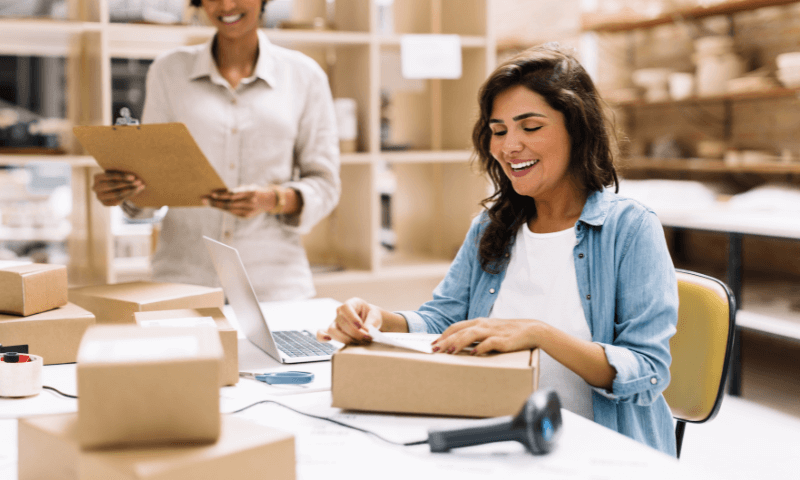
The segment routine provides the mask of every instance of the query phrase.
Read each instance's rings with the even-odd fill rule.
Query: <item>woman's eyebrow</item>
[[[520,120],[532,117],[536,117],[547,118],[544,114],[532,112],[528,112],[512,117],[512,120],[516,122]],[[489,119],[488,124],[500,124],[505,123],[499,119]]]
[[[527,112],[529,113],[524,113],[511,118],[513,119],[511,120],[518,121],[527,118],[533,117],[537,117],[546,118],[544,114],[532,112]]]

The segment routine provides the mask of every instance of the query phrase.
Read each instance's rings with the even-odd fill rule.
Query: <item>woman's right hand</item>
[[[336,311],[336,317],[327,330],[317,330],[317,340],[324,342],[335,340],[345,344],[359,344],[370,343],[372,339],[367,330],[368,324],[380,330],[382,323],[382,309],[359,298],[351,298],[339,306]]]
[[[95,175],[92,188],[100,202],[106,206],[115,206],[119,205],[125,200],[136,195],[144,190],[145,186],[142,180],[134,174],[129,172],[115,171],[110,170]]]

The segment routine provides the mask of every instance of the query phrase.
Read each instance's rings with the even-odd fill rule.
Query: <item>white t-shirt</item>
[[[536,319],[547,323],[567,333],[583,340],[592,341],[591,333],[585,317],[578,290],[573,253],[577,241],[574,228],[558,232],[543,234],[532,233],[526,224],[520,229],[512,250],[508,268],[492,310],[489,317],[508,319],[513,318]],[[558,394],[563,407],[572,412],[593,420],[592,389],[582,378],[545,353],[540,351],[540,364],[539,388],[552,387]]]

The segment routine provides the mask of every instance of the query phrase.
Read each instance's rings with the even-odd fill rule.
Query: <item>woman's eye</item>
[[[493,130],[492,135],[497,136],[502,136],[506,134],[508,132],[506,131],[494,131]]]
[[[541,126],[536,126],[538,127],[529,127],[523,128],[524,131],[529,132],[533,132],[538,130],[542,128]]]

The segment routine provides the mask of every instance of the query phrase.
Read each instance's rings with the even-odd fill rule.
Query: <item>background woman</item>
[[[171,208],[165,216],[152,264],[154,280],[218,286],[218,279],[201,237],[205,235],[237,248],[248,270],[258,297],[263,301],[305,298],[314,296],[312,277],[300,237],[335,208],[340,194],[338,139],[335,114],[327,76],[315,61],[303,54],[271,44],[259,27],[266,0],[191,0],[192,5],[202,8],[217,32],[206,44],[177,48],[158,57],[148,71],[142,123],[185,122],[195,141],[231,190],[212,194],[206,202],[213,208]],[[120,205],[131,218],[152,217],[153,209],[139,209],[131,198],[147,187],[135,175],[125,172],[105,172],[96,176],[93,189],[104,206]]]

